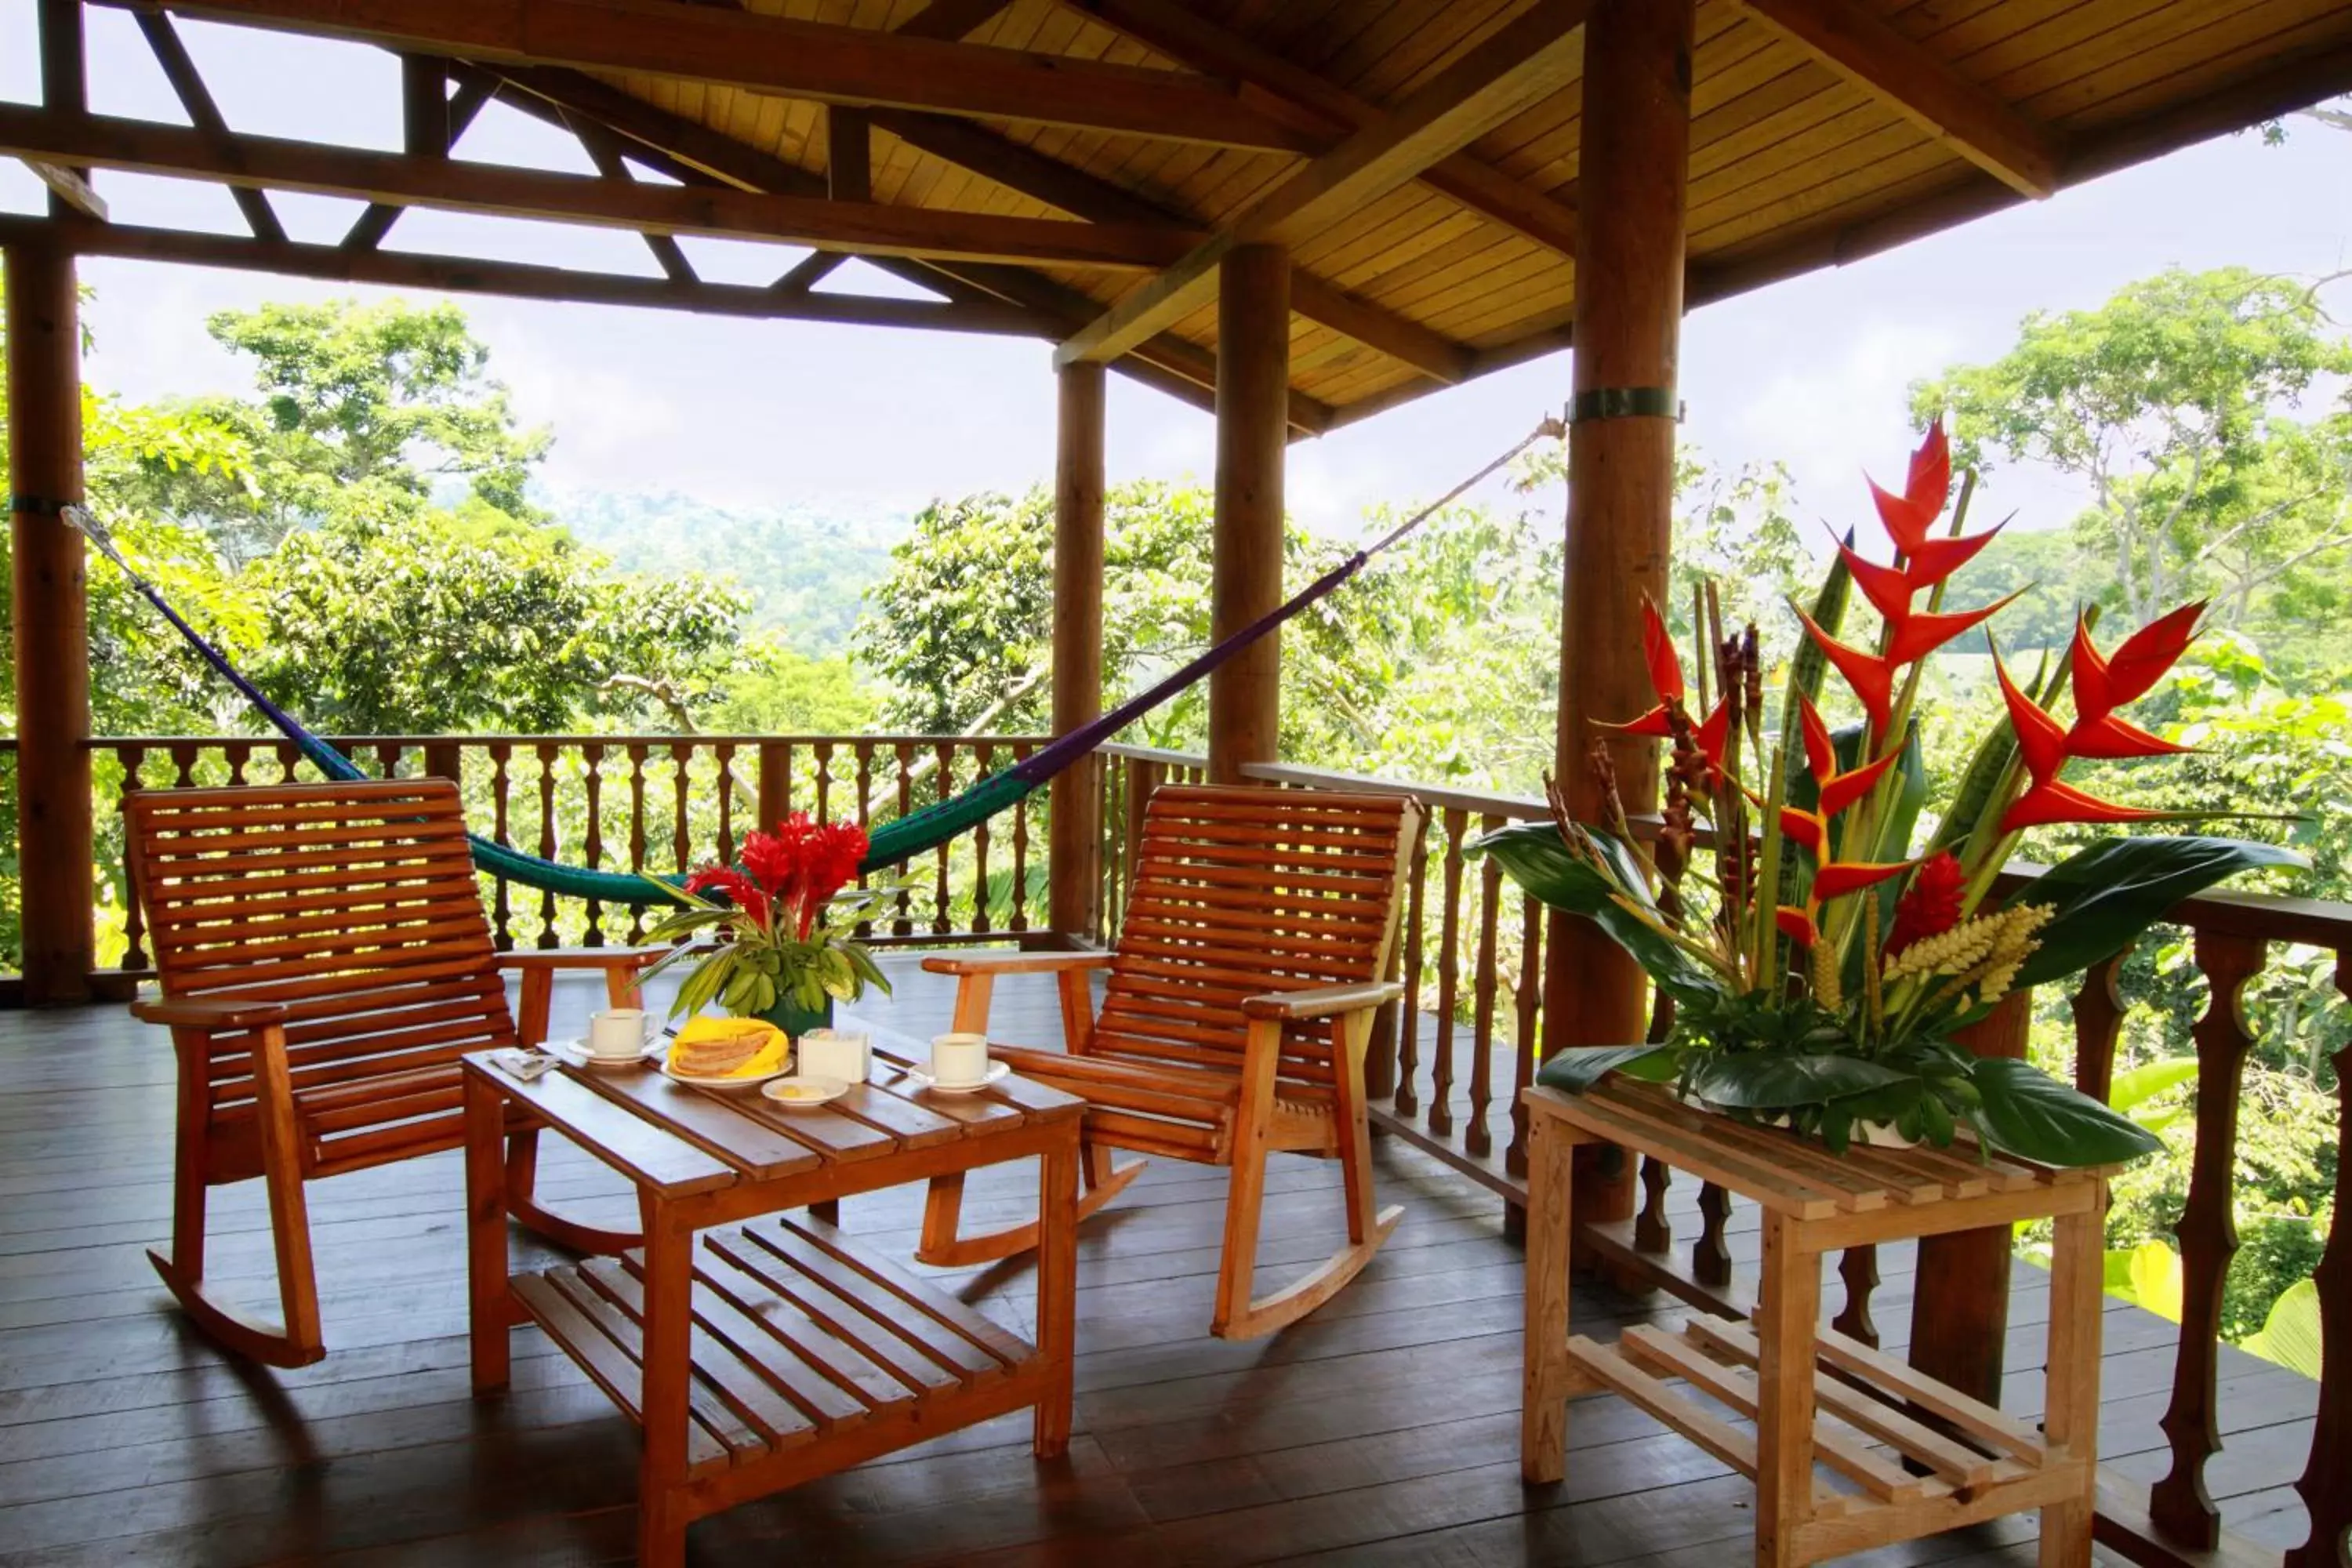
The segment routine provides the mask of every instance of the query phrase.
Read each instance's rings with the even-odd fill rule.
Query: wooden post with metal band
[[[1052,724],[1055,734],[1068,733],[1098,717],[1102,710],[1106,366],[1081,361],[1057,370],[1058,408],[1054,529]],[[1053,779],[1049,822],[1050,925],[1059,936],[1100,941],[1101,811],[1101,758],[1084,759]]]
[[[1597,721],[1622,721],[1654,704],[1642,654],[1641,600],[1666,601],[1675,436],[1675,379],[1683,293],[1694,11],[1692,0],[1598,0],[1586,25],[1573,334],[1574,351],[1556,774],[1578,819],[1599,822],[1600,804],[1588,760]],[[1542,1050],[1548,1055],[1569,1046],[1631,1043],[1645,1037],[1645,984],[1634,963],[1591,923],[1554,912],[1547,932]],[[1631,1164],[1595,1158],[1580,1170],[1576,1191],[1585,1217],[1622,1219],[1634,1211]],[[1636,814],[1653,805],[1658,773],[1653,742],[1634,740],[1612,746],[1626,806]]]

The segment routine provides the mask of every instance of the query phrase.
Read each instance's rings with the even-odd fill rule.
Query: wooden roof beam
[[[782,300],[767,288],[603,274],[554,267],[255,238],[115,224],[0,216],[0,244],[57,243],[76,253],[174,262],[325,279],[532,299],[653,308],[752,319],[792,320],[1019,336],[1036,336],[1037,319],[1024,309],[992,300],[940,302],[840,295]]]
[[[372,41],[492,65],[548,65],[666,75],[819,101],[911,108],[1208,143],[1298,151],[1320,144],[1295,126],[1265,112],[1227,84],[1184,74],[966,44],[936,38],[654,0],[163,0],[173,11],[223,21]]]
[[[824,178],[692,121],[657,108],[583,73],[555,68],[506,68],[497,75],[520,90],[506,95],[518,108],[542,118],[576,112],[595,119],[642,148],[647,162],[689,185],[722,182],[742,189],[820,195],[825,188]],[[1085,294],[1025,268],[988,263],[876,257],[868,264],[959,301],[1010,304],[1029,310],[1039,335],[1061,336],[1088,320],[1100,307]],[[1121,374],[1202,409],[1213,411],[1214,355],[1166,333],[1110,365]],[[1336,416],[1328,405],[1295,391],[1290,401],[1293,432],[1311,436],[1328,428]]]
[[[1009,217],[708,188],[682,188],[368,152],[255,136],[236,136],[223,143],[196,132],[152,123],[98,118],[68,122],[31,109],[0,105],[0,151],[24,158],[356,197],[370,201],[571,222],[650,233],[774,240],[861,253],[1034,261],[1109,268],[1162,267],[1183,254],[1198,232]]]
[[[1971,80],[1876,14],[1852,0],[1738,0],[1746,9],[1804,48],[1830,69],[1864,89],[1965,158],[2022,195],[2043,198],[2057,189],[2063,153],[2059,136]]]
[[[910,146],[1081,218],[1108,223],[1180,223],[1186,219],[1118,185],[961,119],[898,110],[875,110],[872,122]],[[1294,271],[1290,300],[1296,312],[1449,384],[1467,375],[1473,351],[1430,329],[1302,271]]]
[[[1394,188],[1567,82],[1581,54],[1572,36],[1590,8],[1590,0],[1538,0],[1537,4],[1441,72],[1379,123],[1358,132],[1331,152],[1313,161],[1238,215],[1226,227],[1066,340],[1055,355],[1057,364],[1108,358],[1130,348],[1213,299],[1222,258],[1238,245],[1266,243],[1292,246]]]
[[[1330,139],[1373,127],[1386,116],[1383,109],[1194,12],[1178,0],[1060,0],[1063,5],[1084,13],[1186,67],[1241,82],[1270,97],[1301,126]],[[1421,183],[1523,237],[1572,258],[1576,248],[1576,216],[1572,204],[1535,189],[1464,150],[1443,159],[1420,174]]]

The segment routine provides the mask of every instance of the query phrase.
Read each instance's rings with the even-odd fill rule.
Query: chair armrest
[[[1108,952],[1015,952],[953,954],[925,958],[921,967],[929,973],[961,976],[1057,973],[1110,967],[1114,956]]]
[[[672,950],[664,946],[635,948],[570,948],[506,952],[495,955],[495,965],[501,969],[526,970],[605,970],[646,967]]]
[[[1404,987],[1398,982],[1363,982],[1331,984],[1256,995],[1244,999],[1241,1007],[1247,1017],[1294,1021],[1331,1016],[1380,1006],[1402,997]]]
[[[276,1002],[194,999],[161,999],[131,1003],[132,1016],[152,1024],[221,1032],[257,1028],[283,1024],[289,1015],[286,1005]]]

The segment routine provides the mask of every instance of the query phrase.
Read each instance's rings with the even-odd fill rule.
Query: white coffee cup
[[[931,1043],[930,1076],[936,1085],[951,1088],[971,1086],[984,1080],[989,1068],[988,1038],[983,1033],[951,1032],[933,1037]]]
[[[831,1078],[853,1084],[865,1082],[869,1073],[869,1037],[866,1032],[818,1027],[802,1035],[798,1043],[800,1072],[805,1076]]]
[[[585,1047],[590,1055],[604,1059],[622,1059],[642,1054],[655,1028],[655,1020],[645,1009],[615,1008],[592,1016]]]

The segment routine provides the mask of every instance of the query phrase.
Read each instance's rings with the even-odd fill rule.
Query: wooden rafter
[[[68,122],[33,110],[0,105],[0,151],[26,158],[358,197],[375,202],[548,219],[635,230],[812,244],[857,253],[1038,261],[1110,268],[1165,267],[1199,237],[1180,229],[1076,223],[852,203],[710,188],[693,190],[375,153],[255,136],[234,136],[224,148],[196,131],[98,117]]]
[[[158,12],[139,12],[134,17],[158,64],[194,128],[203,134],[222,142],[229,136],[228,127],[169,15]],[[263,191],[247,187],[231,187],[231,196],[256,237],[273,241],[287,238],[285,229]]]
[[[1801,46],[1835,73],[1853,82],[1987,172],[2026,196],[2045,197],[2056,190],[2063,150],[2055,134],[1963,75],[1875,13],[1851,0],[1739,0],[1739,5]]]
[[[723,183],[736,188],[814,195],[824,190],[824,178],[692,120],[670,113],[586,74],[558,68],[506,68],[499,79],[518,89],[507,99],[528,113],[560,108],[593,116],[646,150],[657,167],[687,183]],[[987,263],[872,257],[869,264],[954,300],[983,299],[1017,305],[1033,312],[1041,333],[1059,337],[1085,323],[1101,309],[1088,295],[1024,268]],[[1214,355],[1171,334],[1161,334],[1110,366],[1132,379],[1203,409],[1213,409]],[[1333,409],[1309,395],[1293,392],[1291,414],[1293,432],[1315,435],[1331,425]]]
[[[822,101],[915,108],[1209,143],[1297,150],[1316,143],[1295,127],[1261,110],[1228,84],[1160,69],[1122,66],[656,0],[163,0],[175,12],[309,33],[355,37],[487,64],[544,65],[660,74]]]
[[[1114,223],[1185,222],[1185,218],[1118,185],[971,122],[953,117],[899,110],[876,110],[874,124],[912,147],[1083,219]],[[1470,351],[1426,327],[1300,271],[1292,279],[1291,302],[1296,312],[1402,362],[1443,383],[1457,382],[1466,372]]]
[[[571,268],[434,255],[382,251],[68,219],[0,216],[0,244],[55,243],[76,253],[174,262],[351,282],[542,300],[668,309],[705,314],[1024,336],[1036,336],[1039,323],[1027,310],[990,300],[940,302],[844,295],[816,295],[804,300],[779,300],[768,288],[593,273]]]
[[[1242,36],[1194,13],[1179,0],[1061,0],[1062,4],[1087,15],[1185,67],[1237,81],[1273,97],[1297,124],[1330,141],[1377,125],[1386,115],[1382,109]],[[1421,183],[1530,240],[1572,258],[1576,247],[1576,214],[1571,204],[1531,187],[1465,150],[1454,153],[1419,174]]]
[[[1100,359],[1121,353],[1213,299],[1222,258],[1238,245],[1267,243],[1292,246],[1387,192],[1561,86],[1572,74],[1581,54],[1572,36],[1590,8],[1590,0],[1538,0],[1537,4],[1434,77],[1376,125],[1358,132],[1325,156],[1313,161],[1241,213],[1220,232],[1068,339],[1057,354],[1057,363]]]
[[[483,77],[460,78],[456,93],[446,99],[446,108],[439,121],[444,158],[494,95],[496,81]],[[354,220],[341,243],[348,250],[373,250],[379,247],[404,209],[396,204],[371,203]],[[404,61],[404,133],[417,132],[419,124],[414,107],[418,91],[412,82],[415,75]]]

